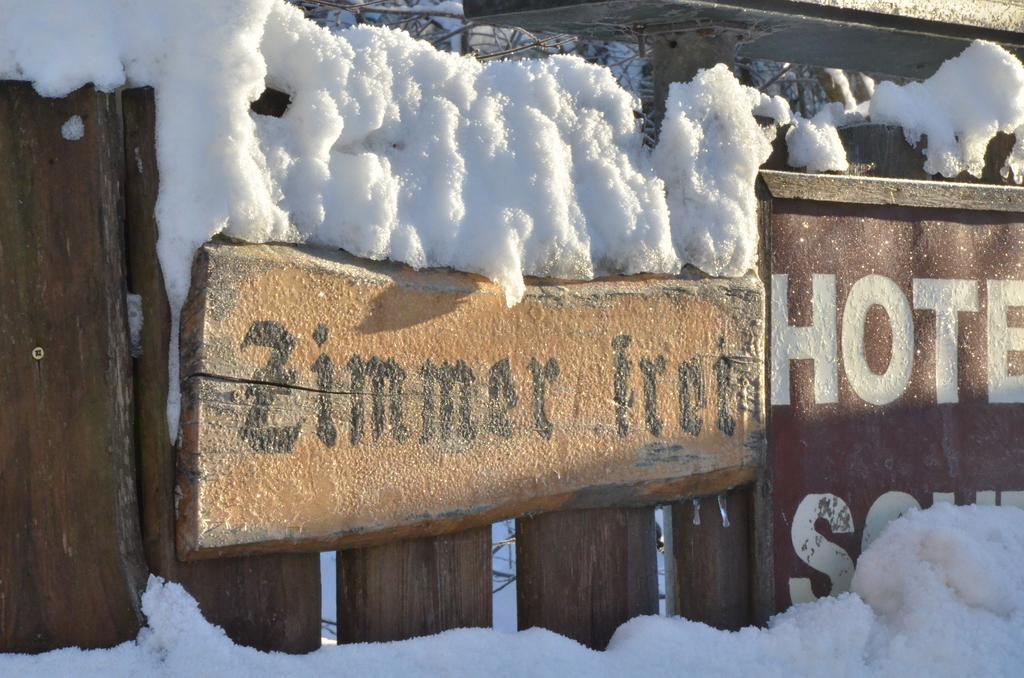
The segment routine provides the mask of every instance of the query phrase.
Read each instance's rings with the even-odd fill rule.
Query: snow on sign
[[[775,601],[779,608],[848,590],[858,556],[889,521],[911,508],[945,502],[1024,506],[1024,200],[1021,189],[903,181],[764,173],[773,198],[770,225],[771,259],[771,423],[769,437]]]
[[[524,300],[510,309],[500,288],[475,276],[436,270],[416,272],[398,264],[365,262],[340,253],[296,247],[210,244],[197,255],[190,298],[182,315],[183,401],[179,466],[179,553],[188,558],[268,550],[329,548],[460,529],[531,511],[657,501],[692,494],[707,494],[752,481],[762,457],[763,291],[758,279],[640,278],[529,286]]]

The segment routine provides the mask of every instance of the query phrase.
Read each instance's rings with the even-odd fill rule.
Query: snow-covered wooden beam
[[[738,55],[915,78],[927,77],[945,60],[961,52],[973,39],[994,41],[1020,55],[1024,49],[1024,5],[1008,0],[821,0],[659,0],[640,2],[633,0],[465,0],[465,17],[476,21],[519,26],[534,31],[571,32],[585,37],[630,40],[666,32],[729,30],[741,34]]]

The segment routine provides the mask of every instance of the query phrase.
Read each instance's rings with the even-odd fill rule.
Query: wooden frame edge
[[[814,174],[776,170],[761,170],[759,175],[772,198],[870,205],[1008,212],[1024,212],[1024,187],[966,183],[841,175]]]

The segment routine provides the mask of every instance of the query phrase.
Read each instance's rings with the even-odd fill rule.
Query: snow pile
[[[74,115],[67,120],[61,127],[61,135],[66,140],[73,141],[77,141],[83,138],[85,131],[83,119],[79,115]]]
[[[871,77],[862,73],[859,76],[866,94],[869,99],[874,96],[876,88],[876,81]]]
[[[154,86],[157,100],[159,254],[172,311],[172,341],[177,342],[177,316],[188,290],[192,253],[219,232],[252,242],[289,241],[340,247],[370,259],[388,258],[418,267],[447,266],[484,275],[503,286],[509,304],[523,296],[523,275],[584,279],[607,273],[673,273],[691,263],[714,275],[741,275],[756,264],[754,179],[771,146],[751,114],[789,120],[786,103],[739,84],[725,66],[704,71],[690,84],[672,86],[659,147],[652,154],[643,149],[634,114],[639,103],[615,83],[610,71],[573,57],[486,63],[440,51],[397,30],[357,27],[332,34],[304,18],[300,10],[280,0],[146,2],[142,0],[0,0],[0,77],[30,80],[41,94],[59,97],[91,81],[107,91],[126,84]],[[1024,124],[1024,71],[1016,59],[994,44],[976,43],[927,82],[902,88],[882,83],[871,101],[872,118],[904,123],[910,136],[929,135],[928,163],[942,172],[978,171],[988,137]],[[790,130],[791,163],[817,171],[846,169],[846,159],[835,128],[853,114],[833,107]],[[287,92],[293,101],[281,119],[251,114],[249,106],[268,86]],[[177,346],[171,346],[170,431],[177,431]],[[80,132],[72,117],[62,131],[70,139]],[[1024,146],[1010,165],[1024,167]]]
[[[359,27],[332,34],[304,18],[300,10],[279,0],[244,0],[234,3],[87,0],[82,2],[1,0],[0,9],[0,76],[30,80],[44,95],[61,96],[90,81],[107,90],[127,84],[155,86],[158,100],[159,251],[173,308],[179,307],[187,292],[191,256],[197,246],[219,232],[252,241],[285,240],[340,246],[365,257],[394,259],[416,266],[450,266],[482,274],[502,284],[511,303],[522,295],[524,274],[585,279],[601,273],[673,272],[698,259],[710,272],[737,276],[753,266],[754,223],[738,223],[708,233],[698,215],[719,223],[750,216],[732,209],[709,215],[716,202],[703,198],[699,208],[684,204],[695,191],[679,190],[672,202],[680,217],[670,216],[663,185],[641,145],[634,114],[638,102],[616,84],[609,71],[572,57],[486,64],[437,50],[398,31]],[[753,125],[739,119],[765,97],[736,84],[723,89],[724,71],[706,83],[731,98],[713,98],[697,84],[687,90],[713,118],[695,118],[697,128],[723,122],[749,136]],[[719,173],[727,202],[742,202],[753,186],[752,159],[733,149],[728,160],[711,160],[711,151],[680,148]],[[289,92],[293,102],[281,120],[252,115],[248,106],[268,85]],[[59,49],[39,35],[63,35]],[[681,141],[699,143],[717,132]],[[699,188],[698,179],[674,176]],[[663,158],[677,151],[663,143]],[[683,254],[672,243],[685,243]]]
[[[844,108],[844,104],[832,103],[825,106],[809,120],[795,115],[792,127],[786,133],[788,156],[787,162],[791,167],[805,168],[810,172],[834,171],[843,172],[849,169],[849,165],[846,152],[838,133],[838,127],[863,120],[863,116],[854,109]]]
[[[755,265],[754,173],[767,147],[749,112],[768,103],[768,98],[740,85],[723,69],[683,90],[693,103],[675,103],[666,124],[687,127],[660,144],[658,164],[672,174],[671,198],[642,144],[634,113],[639,104],[616,83],[608,70],[572,57],[485,64],[438,50],[399,31],[358,27],[332,34],[304,18],[300,10],[279,0],[149,2],[145,0],[0,0],[0,77],[30,80],[41,94],[59,97],[90,81],[106,91],[126,84],[154,86],[157,100],[159,254],[174,319],[188,292],[191,257],[198,246],[220,232],[252,242],[291,241],[342,247],[362,257],[393,259],[416,267],[448,266],[481,274],[501,284],[511,304],[523,296],[523,275],[584,279],[603,273],[675,272],[693,262],[712,274],[740,275]],[[269,86],[288,92],[293,101],[282,119],[253,115],[248,106]],[[169,397],[170,428],[176,431],[177,393]],[[731,132],[753,145],[728,144]],[[695,176],[684,168],[714,171],[714,176]],[[781,98],[772,107],[785,113]]]
[[[759,168],[771,154],[771,140],[757,123],[753,115],[769,117],[782,125],[789,120],[789,105],[779,97],[771,98],[739,83],[727,67],[722,64],[699,72],[690,84],[671,83],[658,145],[653,154],[654,167],[668,188],[668,208],[672,216],[672,240],[683,259],[714,275],[741,275],[756,258],[756,198],[753,188]]]
[[[487,630],[458,630],[398,643],[328,646],[308,656],[268,654],[233,645],[220,630],[204,621],[194,601],[179,586],[152,579],[142,601],[149,622],[136,641],[108,650],[61,650],[38,656],[0,655],[0,674],[19,675],[127,676],[131,675],[264,676],[296,675],[453,676],[540,676],[705,675],[728,676],[908,676],[1015,676],[1024,664],[1024,522],[1024,511],[1013,507],[956,506],[941,504],[896,520],[862,555],[853,584],[854,593],[798,606],[774,618],[767,629],[747,628],[733,634],[677,618],[649,617],[634,619],[619,629],[606,652],[594,652],[550,632],[534,629],[513,635]]]
[[[441,51],[396,30],[354,28],[332,36],[290,9],[280,5],[267,25],[261,50],[268,62],[268,82],[293,94],[292,106],[282,119],[259,118],[257,128],[276,202],[299,232],[287,233],[287,218],[269,235],[231,226],[228,231],[251,240],[288,238],[341,247],[362,257],[399,260],[415,267],[447,266],[481,273],[502,285],[511,304],[523,296],[523,273],[562,278],[589,278],[601,272],[676,271],[682,265],[673,247],[663,184],[647,170],[633,113],[635,101],[615,83],[610,71],[571,57],[487,64]]]
[[[830,68],[825,68],[824,70],[842,97],[842,108],[848,111],[857,109],[857,102],[852,89],[851,84],[847,75],[842,69]]]
[[[868,105],[858,105],[846,73],[839,69],[824,69],[841,95],[844,101],[826,104],[810,119],[794,116],[792,127],[785,133],[788,155],[787,164],[792,167],[803,168],[810,172],[823,172],[828,171],[845,172],[850,168],[846,152],[838,133],[838,127],[864,121]],[[873,92],[874,83],[865,81],[865,88]]]
[[[875,83],[868,78],[864,78],[865,88],[872,93],[869,103],[858,106],[853,98],[848,79],[842,71],[826,69],[844,97],[844,103],[830,103],[810,120],[797,118],[787,134],[790,167],[806,167],[808,171],[845,171],[849,165],[836,128],[863,120],[867,114],[872,122],[902,126],[908,143],[916,144],[927,136],[924,171],[952,178],[963,172],[980,177],[984,168],[987,145],[998,132],[1016,133],[1017,142],[1002,172],[1005,177],[1012,171],[1019,184],[1024,178],[1024,67],[1018,59],[999,45],[976,40],[958,56],[944,63],[933,76],[922,82],[900,86],[890,82]]]
[[[977,40],[960,55],[944,63],[935,74],[924,82],[898,86],[890,82],[879,83],[870,103],[870,115],[873,122],[890,123],[903,126],[908,143],[914,144],[927,135],[925,172],[953,177],[963,172],[981,176],[987,144],[999,132],[1011,133],[1024,124],[1024,67],[1017,58],[998,45]]]
[[[939,673],[967,675],[1018,675],[1024,663],[1024,523],[1024,511],[1010,507],[956,506],[941,504],[925,512],[915,512],[891,524],[860,559],[852,588],[869,604],[888,633],[885,638],[874,637],[869,648],[882,648],[887,656],[883,668],[895,670],[896,666],[932,665],[943,667]]]

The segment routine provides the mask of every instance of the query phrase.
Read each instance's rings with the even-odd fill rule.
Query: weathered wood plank
[[[454,628],[490,627],[492,622],[491,531],[489,525],[451,535],[399,541],[372,547],[346,550],[338,553],[338,640],[343,643],[392,641],[433,634]]]
[[[168,350],[170,315],[162,274],[156,254],[157,228],[154,211],[159,186],[155,144],[155,104],[151,88],[127,90],[122,94],[126,160],[125,205],[131,290],[142,297],[144,322],[141,334],[141,353],[135,361],[136,434],[143,541],[148,565],[154,574],[181,583],[198,602],[207,620],[222,627],[233,641],[267,651],[306,652],[320,647],[320,576],[318,556],[310,554],[288,554],[222,559],[199,563],[180,563],[175,556],[174,509],[175,450],[167,430],[166,401],[168,390]]]
[[[851,175],[922,180],[926,181],[930,178],[923,168],[925,160],[923,150],[925,145],[923,141],[914,146],[908,143],[903,129],[897,126],[872,123],[866,123],[840,127],[837,131],[847,155],[850,166],[847,173]]]
[[[739,56],[920,78],[931,75],[943,61],[958,54],[975,39],[989,40],[1019,54],[1023,46],[1024,8],[1013,0],[925,0],[648,0],[640,3],[617,0],[465,0],[465,17],[481,23],[510,25],[532,30],[568,33],[598,39],[631,40],[660,33],[689,31],[691,35],[719,28],[740,32]]]
[[[700,70],[714,67],[717,63],[732,64],[735,60],[738,35],[733,32],[712,32],[706,34],[666,32],[652,37],[650,63],[653,70],[653,109],[650,117],[655,132],[659,132],[664,115],[671,83],[689,83]]]
[[[752,557],[750,504],[752,500],[749,488],[740,488],[723,494],[674,504],[672,508],[676,609],[680,616],[718,628],[736,630],[752,622],[751,562]]]
[[[134,638],[142,620],[138,599],[146,577],[139,531],[132,443],[132,389],[127,320],[124,249],[119,209],[122,158],[115,97],[85,87],[61,99],[42,99],[27,83],[0,82],[0,233],[0,359],[5,369],[0,384],[0,570],[0,652],[37,652],[64,646],[105,647]],[[86,134],[78,141],[63,139],[61,126],[75,114],[82,118]]]
[[[623,13],[661,10],[671,14],[660,23],[670,19],[672,13],[695,22],[703,9],[712,10],[707,5],[719,5],[722,11],[733,11],[737,17],[751,23],[760,15],[748,10],[752,7],[793,16],[795,20],[806,18],[842,16],[841,12],[872,13],[877,24],[897,27],[905,25],[900,19],[932,21],[931,30],[935,31],[942,23],[949,27],[971,27],[1007,31],[1024,32],[1024,10],[1015,0],[973,0],[969,4],[952,0],[781,0],[771,3],[755,0],[719,0],[713,3],[702,0],[665,0],[649,3],[650,7],[644,7],[637,3],[623,3],[623,7],[607,7],[607,0],[472,0],[467,3],[467,17],[487,16],[496,17],[524,12],[547,12],[562,7],[592,7],[591,15],[596,21],[601,12],[618,12]]]
[[[850,167],[842,174],[869,177],[907,179],[950,183],[949,179],[936,175],[929,175],[924,171],[925,153],[927,146],[927,135],[913,145],[907,142],[904,129],[896,125],[866,122],[840,127],[837,131],[847,155]],[[1015,142],[1013,134],[997,133],[990,141],[986,150],[984,167],[980,178],[964,172],[951,180],[955,183],[966,184],[977,184],[1014,185],[1013,176],[1002,176],[1002,170]],[[780,132],[776,139],[773,155],[763,168],[788,171],[786,163],[785,133]]]
[[[618,626],[636,616],[658,613],[658,599],[655,521],[652,508],[598,509],[547,513],[517,520],[516,534],[517,586],[517,609],[519,630],[542,627],[574,639],[591,648],[603,650]]]
[[[989,211],[1024,212],[1024,188],[1013,186],[997,186],[951,182],[909,180],[892,178],[859,177],[812,174],[771,170],[762,170],[761,175],[772,197],[779,199],[798,199],[868,205],[891,205],[911,207],[929,207]]]
[[[766,459],[753,483],[752,504],[750,511],[751,529],[751,587],[752,623],[765,624],[775,611],[774,572],[774,548],[772,510],[773,504],[771,466]],[[760,177],[754,186],[758,200],[759,260],[759,276],[762,281],[769,281],[771,273],[772,227],[773,204],[771,195],[764,181]],[[771,344],[766,335],[764,343],[763,353],[766,365],[771,365]],[[766,326],[771,326],[771,301],[766,297],[765,312]],[[765,431],[770,427],[771,407],[765,413]]]
[[[500,289],[473,276],[361,262],[342,254],[291,247],[210,245],[200,253],[193,275],[193,296],[184,318],[183,363],[187,379],[182,421],[180,554],[190,557],[274,548],[322,548],[458,530],[534,510],[653,501],[683,486],[698,485],[718,491],[753,476],[761,445],[762,291],[756,279],[633,279],[531,287],[522,303],[509,310]]]

